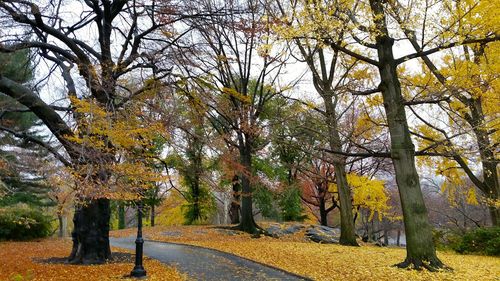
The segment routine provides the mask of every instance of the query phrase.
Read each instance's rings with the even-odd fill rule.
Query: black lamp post
[[[142,202],[141,200],[138,204],[138,226],[137,237],[135,243],[136,244],[135,263],[134,269],[132,270],[131,275],[132,277],[141,278],[146,276],[146,271],[143,266],[143,247],[144,241],[142,237]]]

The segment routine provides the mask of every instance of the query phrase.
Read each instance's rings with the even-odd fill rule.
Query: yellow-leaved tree
[[[362,92],[366,94],[381,92],[391,144],[389,154],[393,162],[396,180],[401,199],[407,243],[407,257],[398,267],[424,267],[432,271],[445,266],[436,255],[432,234],[432,230],[420,185],[420,180],[415,164],[415,147],[413,143],[406,108],[415,103],[402,91],[400,74],[397,67],[410,60],[425,57],[453,47],[470,44],[486,44],[500,39],[494,24],[480,26],[482,32],[473,32],[469,29],[467,33],[456,32],[456,27],[460,25],[460,17],[454,17],[454,10],[447,9],[451,1],[445,0],[433,2],[425,1],[415,2],[384,0],[308,1],[290,1],[281,9],[289,12],[282,20],[285,29],[290,30],[290,26],[294,27],[293,32],[285,33],[288,38],[312,38],[319,41],[333,51],[341,52],[373,67],[379,77],[380,82],[376,88]],[[403,41],[412,43],[415,41],[424,43],[418,50],[397,57],[395,45]],[[464,1],[477,5],[478,1]]]
[[[378,179],[372,179],[366,176],[355,174],[357,173],[347,173],[347,181],[349,186],[352,190],[353,196],[353,209],[356,212],[360,212],[358,207],[366,209],[370,212],[369,220],[372,220],[376,214],[378,219],[381,220],[383,216],[387,215],[390,209],[388,202],[390,198],[388,193],[385,188],[385,181]],[[337,184],[331,183],[329,186],[329,192],[334,193],[338,192]]]
[[[446,51],[439,59],[423,56],[421,62],[423,66],[421,73],[410,75],[405,79],[407,88],[418,95],[413,98],[427,104],[428,111],[421,111],[421,107],[412,111],[421,124],[418,128],[420,149],[440,157],[439,159],[425,159],[428,165],[436,168],[436,173],[445,177],[442,189],[446,191],[452,201],[457,193],[467,193],[468,202],[474,203],[475,189],[479,190],[481,194],[480,202],[488,205],[492,224],[498,226],[500,222],[499,198],[500,192],[499,173],[497,152],[500,141],[500,102],[498,97],[500,90],[499,76],[500,64],[500,42],[481,41],[474,44],[465,45]],[[440,34],[442,40],[450,41],[448,37],[465,39],[483,36],[493,38],[497,37],[500,26],[498,13],[492,12],[500,9],[500,1],[444,1],[448,4],[444,8],[449,17],[442,19],[442,23],[451,27],[446,33]],[[420,53],[423,48],[416,38],[413,30],[405,30],[413,47]],[[473,185],[464,189],[455,188],[464,185],[466,176]]]

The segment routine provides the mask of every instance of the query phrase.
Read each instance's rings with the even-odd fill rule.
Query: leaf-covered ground
[[[451,272],[442,272],[434,273],[426,271],[419,271],[399,269],[392,266],[405,258],[405,250],[398,248],[384,248],[368,245],[360,247],[350,247],[312,243],[306,240],[302,233],[278,239],[269,237],[252,238],[250,235],[211,226],[183,226],[179,227],[162,227],[146,228],[145,233],[146,237],[154,240],[175,242],[201,246],[220,250],[284,269],[288,271],[318,280],[500,280],[500,258],[483,256],[463,255],[439,251],[438,256],[448,265],[455,269]],[[112,236],[129,236],[135,234],[134,230],[113,231]]]
[[[70,265],[65,263],[65,259],[70,252],[71,248],[70,240],[49,239],[36,242],[0,242],[0,280],[5,281],[30,280],[51,281],[84,280],[88,281],[93,280],[136,280],[123,277],[129,274],[133,267],[134,256],[124,250],[113,249],[114,259],[107,264],[99,265]],[[146,258],[144,262],[145,267],[149,276],[148,280],[184,280],[183,276],[173,268],[166,266],[155,260]]]

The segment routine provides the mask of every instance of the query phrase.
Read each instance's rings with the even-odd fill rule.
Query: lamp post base
[[[146,277],[146,273],[145,269],[141,266],[135,266],[130,275],[131,277],[140,278],[144,278]]]

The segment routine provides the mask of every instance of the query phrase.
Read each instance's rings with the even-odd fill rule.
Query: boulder
[[[337,229],[324,226],[312,226],[306,230],[306,237],[308,237],[311,241],[319,243],[327,244],[338,243],[339,239],[338,238],[340,233]]]

